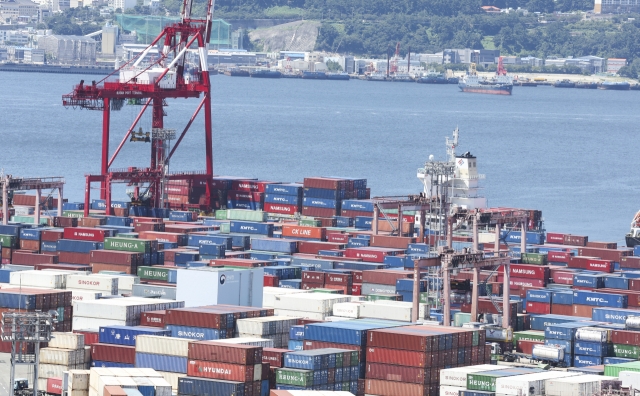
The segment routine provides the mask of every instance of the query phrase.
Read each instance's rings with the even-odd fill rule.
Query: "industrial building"
[[[44,50],[46,56],[51,57],[52,63],[69,64],[73,64],[88,65],[95,64],[96,58],[96,40],[82,36],[50,35],[38,38],[38,47]]]
[[[607,70],[606,68],[607,73],[616,74],[617,74],[622,67],[626,66],[626,62],[627,60],[623,58],[608,58],[606,63],[607,65]]]
[[[640,0],[595,0],[594,8],[594,12],[600,14],[610,14],[633,13],[640,13]]]
[[[19,17],[24,17],[37,18],[39,13],[39,5],[29,0],[13,0],[9,1],[4,1],[0,2],[0,14],[5,18],[9,18],[16,21]]]

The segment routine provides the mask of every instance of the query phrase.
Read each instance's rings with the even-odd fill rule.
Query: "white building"
[[[137,0],[113,0],[113,7],[115,10],[119,9],[123,11],[123,12],[128,9],[134,8],[137,4]]]
[[[627,59],[623,58],[608,58],[606,61],[606,67],[607,73],[617,74],[622,67],[626,66]]]

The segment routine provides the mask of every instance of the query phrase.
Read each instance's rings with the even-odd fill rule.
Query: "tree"
[[[330,60],[329,59],[326,63],[327,69],[332,72],[339,72],[343,71],[343,69],[341,65],[337,62]]]

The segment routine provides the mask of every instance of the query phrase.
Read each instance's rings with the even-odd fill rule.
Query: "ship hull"
[[[475,93],[487,94],[500,95],[511,95],[512,91],[512,85],[467,85],[463,83],[459,83],[459,87],[462,92]]]
[[[625,240],[626,238],[626,243],[627,247],[632,248],[638,245],[640,245],[640,238],[638,238],[628,235],[626,235]]]
[[[598,89],[607,90],[629,90],[630,88],[630,84],[602,84],[598,86]]]
[[[327,77],[326,73],[322,72],[306,72],[306,71],[302,73],[302,79],[327,79]]]

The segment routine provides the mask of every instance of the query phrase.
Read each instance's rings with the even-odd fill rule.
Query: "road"
[[[0,396],[8,396],[11,394],[10,377],[10,354],[6,353],[0,353]],[[32,385],[32,374],[33,370],[32,366],[20,365],[16,367],[16,378],[28,378],[30,386]]]

